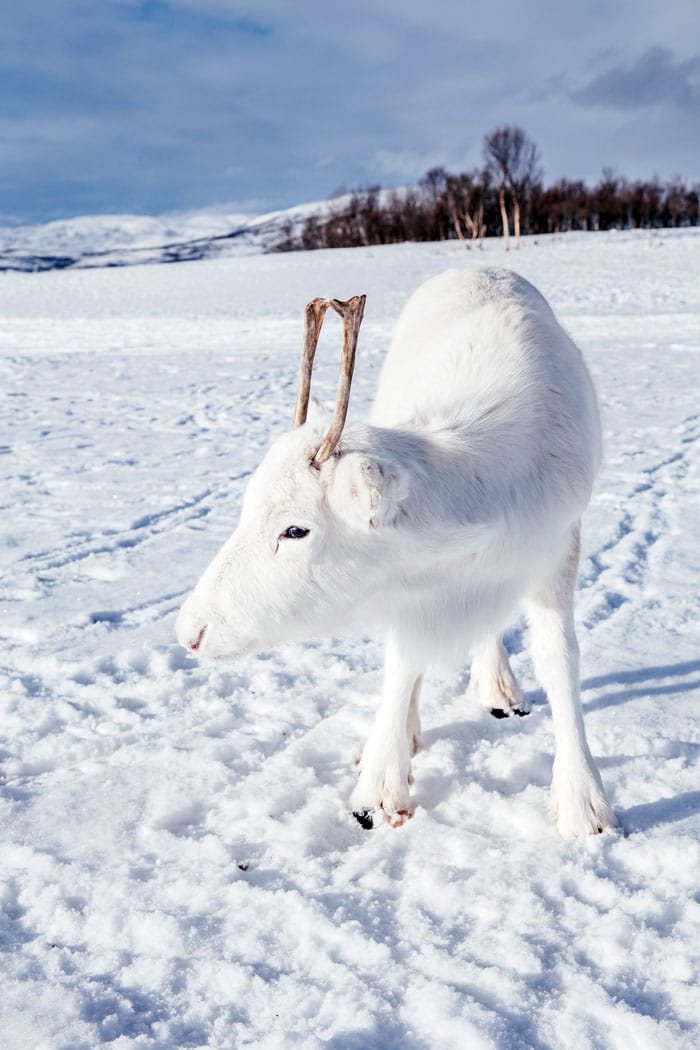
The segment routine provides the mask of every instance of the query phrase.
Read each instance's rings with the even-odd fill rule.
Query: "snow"
[[[0,245],[4,251],[20,251],[41,254],[81,254],[107,251],[127,247],[148,247],[171,240],[225,233],[233,227],[245,223],[251,217],[238,213],[193,212],[161,217],[129,214],[86,215],[34,225],[0,228]]]
[[[699,1039],[700,698],[699,487],[700,236],[697,230],[543,237],[506,256],[496,241],[470,253],[454,243],[211,260],[168,266],[0,274],[0,365],[3,395],[0,668],[0,973],[0,1029],[5,1050],[84,1050],[108,1041],[116,1048],[332,1047],[336,1050],[452,1048],[688,1048]],[[468,695],[468,666],[434,669],[425,685],[423,715],[427,749],[414,760],[416,815],[403,828],[363,831],[345,810],[354,780],[353,759],[369,727],[380,683],[381,638],[324,639],[213,665],[192,663],[173,641],[174,616],[182,599],[237,520],[244,484],[272,437],[289,425],[294,400],[303,304],[314,295],[368,294],[351,414],[366,414],[389,333],[405,298],[418,283],[447,265],[512,264],[543,291],[586,354],[601,394],[608,454],[585,525],[578,603],[584,702],[590,742],[625,833],[570,842],[559,839],[546,814],[553,744],[549,711],[534,682],[519,624],[506,640],[532,712],[527,718],[495,721]],[[319,353],[316,392],[330,400],[336,387],[337,332],[328,324]]]
[[[287,226],[298,232],[309,214],[324,214],[330,202],[317,202],[256,216],[249,216],[225,209],[176,213],[157,217],[125,214],[85,216],[28,226],[0,226],[0,271],[38,272],[52,269],[114,267],[204,259],[222,255],[256,254],[273,249],[282,237]]]

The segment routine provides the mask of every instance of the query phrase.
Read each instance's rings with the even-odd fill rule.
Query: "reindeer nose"
[[[195,637],[190,638],[190,640],[186,642],[186,647],[191,651],[195,652],[199,650],[207,628],[204,626],[199,631]]]
[[[191,652],[196,653],[201,649],[208,625],[198,616],[192,614],[187,602],[180,613],[176,626],[176,632],[178,640],[182,646]]]

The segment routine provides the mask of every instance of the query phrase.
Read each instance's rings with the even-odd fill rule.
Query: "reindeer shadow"
[[[680,663],[615,672],[582,680],[581,687],[583,693],[609,685],[614,686],[636,686],[606,693],[585,703],[585,711],[595,711],[606,707],[619,705],[640,697],[674,695],[700,689],[700,677],[687,681],[661,685],[641,685],[641,683],[696,674],[700,674],[700,661],[686,661]]]
[[[700,791],[688,791],[672,797],[662,798],[650,803],[641,804],[617,812],[626,834],[631,834],[647,831],[658,826],[682,821],[700,812]]]
[[[669,697],[700,690],[700,661],[686,661],[674,664],[658,665],[585,678],[581,683],[585,713],[619,705],[644,697]],[[488,719],[467,719],[456,721],[424,731],[423,738],[427,750],[442,739],[458,740],[467,756],[483,737],[495,741],[503,734],[516,731],[530,736],[539,729],[538,722],[545,699],[541,690],[532,690],[523,695],[531,714],[527,719],[492,720]],[[683,792],[677,795],[634,806],[624,810],[617,808],[617,813],[626,834],[633,834],[685,820],[700,812],[700,790]],[[547,788],[551,775],[552,756],[544,753],[547,746],[544,741],[542,748],[514,766],[508,779],[487,777],[485,783],[482,769],[477,777],[486,790],[495,789],[515,797],[530,784]],[[453,790],[453,776],[444,776],[433,768],[421,786],[421,803],[430,809],[448,798]],[[601,768],[610,768],[620,764],[620,757],[598,761]],[[700,750],[700,746],[680,741],[678,745],[682,752]],[[584,694],[607,686],[614,687],[587,701]],[[464,675],[459,687],[465,686],[468,678]]]

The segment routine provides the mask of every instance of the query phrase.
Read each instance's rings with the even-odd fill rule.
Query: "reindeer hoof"
[[[494,717],[499,719],[507,718],[512,715],[516,715],[522,717],[529,714],[529,710],[519,707],[513,707],[508,709],[496,708],[489,708],[489,713]]]
[[[372,830],[374,827],[374,811],[372,810],[362,809],[364,810],[354,811],[352,814],[363,829],[368,830]]]
[[[401,809],[390,813],[386,812],[382,809],[373,810],[369,809],[362,809],[351,813],[363,829],[368,830],[372,830],[379,825],[385,820],[389,823],[391,827],[396,828],[403,826],[413,815],[412,811],[405,809]]]
[[[405,809],[401,809],[392,814],[387,814],[387,818],[392,828],[397,828],[403,826],[407,821],[413,817],[413,812]]]

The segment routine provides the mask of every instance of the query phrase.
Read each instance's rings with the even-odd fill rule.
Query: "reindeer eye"
[[[310,530],[299,526],[291,526],[282,533],[281,538],[296,540],[303,539],[308,535]]]

